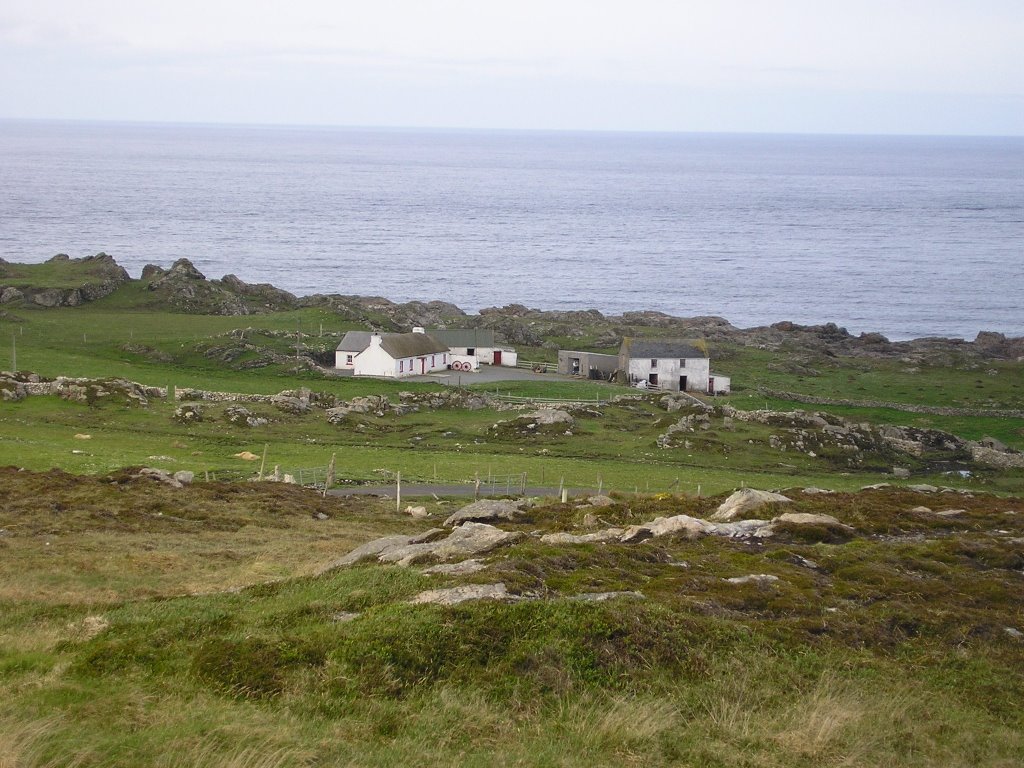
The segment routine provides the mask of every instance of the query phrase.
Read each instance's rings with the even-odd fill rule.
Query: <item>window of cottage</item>
[[[650,363],[652,364],[649,366],[653,369],[657,367],[657,359],[651,359]]]

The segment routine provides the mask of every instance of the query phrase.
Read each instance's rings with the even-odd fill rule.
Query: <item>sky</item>
[[[1024,0],[371,0],[4,0],[0,6],[0,118],[88,119],[172,122],[582,130],[1024,135]]]

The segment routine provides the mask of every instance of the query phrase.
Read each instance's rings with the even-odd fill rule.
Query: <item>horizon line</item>
[[[525,133],[550,134],[679,135],[702,136],[714,135],[735,136],[867,137],[888,138],[967,138],[1024,139],[1024,134],[974,133],[916,133],[828,131],[714,130],[682,129],[568,128],[521,127],[515,128],[446,125],[440,126],[265,122],[186,120],[167,120],[123,118],[35,117],[0,116],[0,123],[54,123],[108,125],[227,128],[345,130],[412,132],[520,134]]]

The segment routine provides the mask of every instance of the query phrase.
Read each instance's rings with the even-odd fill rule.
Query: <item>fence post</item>
[[[522,473],[521,490],[521,496],[526,496],[527,474],[528,473],[524,472]]]
[[[400,512],[401,504],[401,475],[400,471],[396,473],[396,513]]]
[[[262,460],[261,462],[258,479],[261,481],[263,480],[266,458],[269,445],[265,443]]]

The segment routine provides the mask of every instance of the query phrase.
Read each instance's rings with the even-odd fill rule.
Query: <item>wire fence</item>
[[[262,481],[295,484],[325,492],[332,488],[368,487],[385,489],[398,488],[405,485],[462,486],[473,490],[474,497],[503,495],[508,496],[526,495],[527,491],[535,494],[541,489],[559,496],[569,487],[564,476],[553,475],[542,471],[531,474],[524,471],[514,472],[494,472],[488,467],[486,473],[477,472],[471,477],[438,474],[436,465],[432,476],[412,476],[384,468],[373,470],[370,477],[331,477],[333,471],[331,465],[284,469],[275,465],[271,471],[262,474],[256,469],[222,469],[208,470],[197,476],[195,481],[218,482],[253,482]],[[645,481],[631,486],[619,483],[613,490],[628,493],[681,493],[682,487],[678,477],[670,483]],[[601,474],[597,474],[591,482],[571,484],[574,489],[586,488],[599,494],[613,491],[612,485],[606,483]],[[696,485],[696,493],[700,496],[700,485]]]

